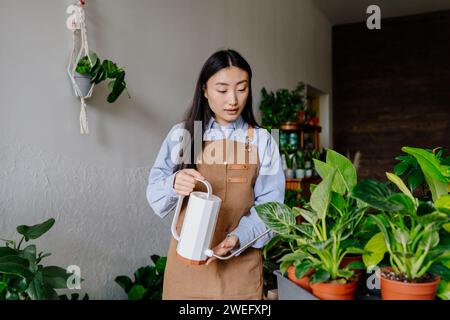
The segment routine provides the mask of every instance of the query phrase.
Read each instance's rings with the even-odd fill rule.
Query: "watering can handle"
[[[178,219],[181,209],[184,197],[186,196],[182,195],[179,195],[177,204],[176,208],[171,227],[171,231],[174,238],[175,238],[178,242],[180,238],[177,232],[176,227]],[[208,198],[212,195],[212,188],[210,183],[206,180],[202,180],[195,178],[194,179],[201,182],[206,186],[207,190]]]

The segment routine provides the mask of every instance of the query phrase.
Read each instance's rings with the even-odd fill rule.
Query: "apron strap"
[[[252,126],[248,125],[247,133],[246,138],[245,147],[247,151],[250,151],[251,149],[250,142],[253,141],[253,137],[254,129]]]

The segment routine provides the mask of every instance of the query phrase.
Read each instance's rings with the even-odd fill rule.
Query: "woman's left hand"
[[[223,241],[214,248],[212,249],[214,253],[215,254],[219,256],[223,256],[227,254],[231,250],[239,245],[239,239],[236,235],[231,235],[226,237]],[[212,256],[207,260],[206,265],[208,265],[212,262],[217,259],[216,257]]]

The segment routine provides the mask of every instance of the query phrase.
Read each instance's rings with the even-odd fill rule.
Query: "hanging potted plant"
[[[125,89],[130,99],[130,96],[126,89],[125,74],[125,70],[117,66],[117,64],[109,60],[105,60],[102,62],[98,57],[96,53],[92,52],[89,57],[85,56],[77,62],[76,71],[82,81],[81,84],[84,85],[85,90],[89,91],[91,84],[97,85],[103,81],[111,80],[108,84],[109,93],[106,100],[111,103],[115,102]],[[86,83],[86,79],[89,79],[89,84]]]
[[[353,196],[368,204],[378,212],[370,217],[378,227],[380,232],[367,243],[366,248],[369,253],[363,256],[364,263],[370,267],[378,265],[387,251],[389,258],[390,265],[378,272],[381,282],[381,294],[383,299],[390,300],[431,300],[435,298],[437,288],[441,279],[448,283],[450,279],[450,252],[448,248],[450,241],[448,226],[450,214],[450,196],[448,192],[448,186],[450,182],[450,166],[442,165],[432,153],[422,149],[405,147],[401,149],[415,158],[418,163],[432,194],[432,202],[422,202],[411,193],[399,176],[387,172],[387,179],[397,187],[400,192],[394,193],[385,184],[371,180],[362,181],[353,189]],[[443,298],[449,297],[449,286],[445,284],[445,289],[441,293]]]

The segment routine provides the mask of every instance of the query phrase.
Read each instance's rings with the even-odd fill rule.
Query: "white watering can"
[[[219,197],[212,194],[212,188],[209,182],[205,180],[196,179],[204,184],[207,188],[207,192],[191,192],[184,219],[181,231],[181,235],[178,235],[176,228],[184,197],[180,194],[171,227],[172,235],[178,241],[177,250],[177,255],[180,259],[189,264],[204,264],[208,258],[213,256],[221,260],[225,260],[238,255],[271,230],[269,229],[230,255],[225,257],[215,255],[213,251],[210,247],[222,201]]]

